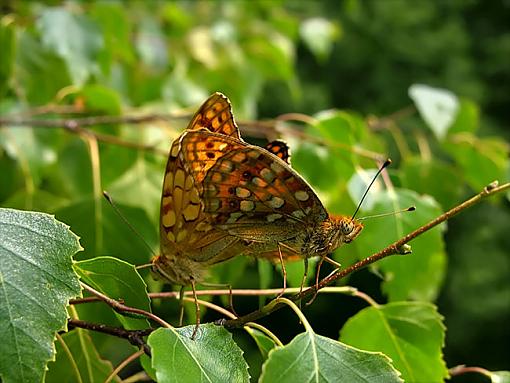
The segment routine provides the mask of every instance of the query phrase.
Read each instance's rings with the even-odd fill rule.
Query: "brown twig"
[[[427,231],[458,214],[462,211],[478,203],[483,199],[506,190],[510,189],[510,183],[499,186],[496,181],[487,186],[483,191],[468,200],[453,208],[421,227],[410,233],[378,252],[344,269],[321,280],[317,287],[313,286],[292,297],[291,301],[297,301],[310,296],[315,293],[316,289],[320,289],[334,282],[335,281],[386,257],[397,254],[402,254],[408,252],[406,246],[409,242]],[[280,303],[276,303],[272,301],[260,309],[248,314],[233,320],[220,321],[219,323],[229,328],[237,328],[243,326],[245,323],[255,321],[285,306]]]
[[[127,330],[123,328],[109,326],[104,324],[98,324],[70,318],[72,319],[68,319],[68,329],[71,330],[74,328],[81,328],[114,336],[128,340],[132,344],[137,347],[141,347],[148,356],[152,355],[150,349],[143,338],[153,332],[155,330],[151,328],[140,330]]]
[[[172,327],[171,325],[162,319],[150,312],[140,309],[127,306],[105,295],[82,282],[80,282],[82,288],[86,290],[100,299],[110,306],[116,311],[120,313],[131,313],[141,315],[153,320],[163,326],[168,328]]]
[[[483,368],[479,367],[470,367],[463,365],[459,365],[449,369],[449,373],[451,377],[461,375],[468,373],[476,373],[484,375],[490,378],[491,375],[489,371]]]

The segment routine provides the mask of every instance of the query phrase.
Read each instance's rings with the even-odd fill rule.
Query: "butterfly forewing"
[[[190,122],[187,128],[188,131],[204,128],[212,132],[214,132],[228,136],[241,141],[239,130],[233,116],[230,103],[227,97],[220,93],[216,92],[208,98],[194,116]]]
[[[295,234],[296,230],[300,230],[319,219],[327,219],[327,213],[311,188],[302,178],[277,157],[268,153],[264,149],[240,142],[241,147],[218,158],[214,165],[207,173],[203,182],[204,194],[204,209],[213,219],[215,226],[246,239],[253,240],[267,239],[268,235],[274,243]],[[218,140],[229,141],[226,137],[217,137]]]

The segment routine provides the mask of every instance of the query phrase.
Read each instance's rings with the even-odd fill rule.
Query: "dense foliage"
[[[178,325],[178,300],[149,298],[148,293],[179,289],[154,280],[147,270],[133,267],[148,263],[153,255],[100,194],[107,189],[121,212],[152,249],[158,249],[159,205],[164,167],[170,143],[182,132],[193,112],[215,90],[228,95],[244,139],[259,146],[278,137],[287,140],[292,152],[292,165],[312,186],[331,213],[351,215],[382,159],[391,156],[394,165],[373,186],[358,215],[365,216],[416,206],[415,212],[364,221],[365,228],[356,240],[331,255],[344,268],[376,252],[482,190],[492,181],[509,182],[510,33],[508,27],[510,8],[502,2],[466,1],[330,1],[306,2],[282,1],[202,1],[192,2],[90,1],[2,2],[0,24],[0,207],[0,376],[4,382],[64,381],[103,382],[120,362],[138,350],[121,337],[82,329],[75,322],[66,333],[65,317],[132,331],[161,326],[138,314],[118,312],[100,301],[67,305],[68,299],[79,298],[79,281],[127,306],[150,311],[172,325]],[[488,372],[509,369],[510,317],[510,193],[495,195],[410,242],[412,254],[393,255],[339,281],[337,293],[319,294],[313,304],[281,309],[258,321],[259,325],[230,331],[210,323],[225,316],[202,306],[202,324],[195,340],[190,340],[195,310],[193,302],[186,304],[186,328],[157,330],[140,338],[152,355],[142,355],[118,374],[124,378],[143,371],[157,381],[299,381],[304,380],[440,382],[449,376],[448,368],[461,364],[484,367],[487,375],[471,375],[472,381],[510,379],[507,372]],[[281,288],[283,281],[280,265],[241,256],[213,268],[206,281],[247,289]],[[233,297],[237,314],[247,314],[269,302],[273,296]],[[303,275],[303,262],[287,263],[287,285],[298,289]],[[199,297],[228,308],[228,297]],[[324,265],[323,277],[333,270]],[[452,380],[468,381],[465,374]]]

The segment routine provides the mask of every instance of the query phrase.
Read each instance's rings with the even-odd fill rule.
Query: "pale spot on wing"
[[[263,168],[260,172],[260,176],[266,181],[269,183],[272,183],[276,176],[275,175],[271,170],[267,168]]]
[[[176,238],[176,242],[180,242],[184,240],[186,238],[187,234],[188,233],[186,229],[183,229],[179,231]]]
[[[165,195],[169,194],[173,186],[173,173],[169,172],[170,173],[167,173],[165,178],[164,181],[163,194]]]
[[[214,172],[211,177],[211,181],[217,183],[221,182],[222,181],[222,177],[221,173],[215,172]]]
[[[223,151],[227,148],[228,144],[226,143],[221,143],[218,147],[219,150],[222,151]]]
[[[296,210],[292,212],[292,215],[297,218],[303,218],[305,217],[305,213],[301,210]]]
[[[188,191],[190,190],[193,185],[193,179],[191,175],[189,175],[186,177],[185,186],[185,190]]]
[[[300,190],[296,192],[295,193],[295,198],[300,201],[306,201],[310,198],[309,194],[305,191],[304,190]]]
[[[176,156],[177,158],[180,149],[180,145],[178,144],[174,144],[173,146],[172,144],[170,155],[175,158]]]
[[[274,214],[269,214],[266,218],[268,222],[273,222],[283,217],[282,215],[277,213],[272,213]]]
[[[253,183],[254,184],[259,187],[264,188],[269,184],[260,178],[258,177],[253,177],[252,181]]]
[[[242,212],[233,212],[235,213],[231,213],[226,223],[235,223],[237,220],[239,218],[244,215],[243,214]]]
[[[246,212],[252,211],[255,207],[254,201],[244,200],[240,202],[240,209],[241,211]]]
[[[197,204],[200,202],[199,193],[198,195],[198,190],[195,188],[193,188],[190,192],[189,194],[190,202]]]
[[[183,215],[185,220],[187,221],[191,221],[197,219],[199,214],[200,209],[200,205],[189,204],[183,211]]]
[[[168,240],[172,242],[175,242],[175,237],[173,233],[174,232],[168,231],[166,234]]]
[[[182,209],[183,191],[181,188],[175,188],[173,194],[173,196],[174,210],[179,211]]]
[[[235,191],[237,196],[241,198],[248,198],[251,194],[251,193],[248,189],[241,187],[237,187]]]
[[[284,171],[284,168],[282,166],[275,162],[274,162],[272,163],[271,164],[271,168],[274,172],[278,174]]]
[[[208,231],[212,229],[212,227],[209,223],[205,222],[201,222],[194,228],[198,231],[204,232]]]
[[[179,187],[183,189],[184,189],[185,177],[184,172],[182,169],[178,169],[175,174],[175,178],[174,185],[175,187]]]
[[[214,199],[209,202],[210,211],[215,211],[219,209],[220,207],[220,200],[216,199]]]
[[[231,157],[232,161],[239,163],[245,160],[246,158],[246,154],[243,152],[238,152]]]
[[[220,163],[219,171],[221,172],[230,173],[233,169],[233,165],[231,161],[225,160]]]
[[[171,227],[175,224],[176,220],[176,216],[174,211],[173,210],[169,210],[167,213],[162,216],[162,222],[163,226],[167,227]]]
[[[283,206],[285,201],[281,198],[276,196],[274,196],[269,200],[269,204],[272,208],[277,209],[282,207]]]

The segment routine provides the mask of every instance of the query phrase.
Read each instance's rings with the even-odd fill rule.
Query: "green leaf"
[[[457,115],[455,120],[451,126],[448,130],[448,134],[452,134],[464,132],[469,132],[473,133],[477,130],[479,126],[480,114],[480,110],[477,104],[470,100],[466,99],[460,99],[460,107]]]
[[[269,357],[264,364],[259,382],[277,382],[282,383],[291,382],[402,382],[397,371],[392,366],[389,358],[379,352],[370,352],[357,349],[334,340],[311,332],[298,334],[287,346],[275,348],[270,352]]]
[[[19,35],[15,67],[14,65],[15,79],[25,93],[27,98],[31,105],[43,104],[52,101],[55,97],[58,91],[71,83],[68,69],[64,61],[57,55],[43,47],[41,43],[33,38],[28,31],[21,31]]]
[[[510,371],[496,371],[492,372],[492,371],[489,373],[491,380],[492,383],[510,383]]]
[[[188,326],[178,329],[165,329],[161,328],[153,332],[148,339],[148,343],[151,348],[153,364],[159,383],[174,382],[249,382],[248,366],[242,356],[242,352],[232,339],[231,334],[221,327],[209,324],[200,326],[194,340],[190,339],[195,326]]]
[[[148,297],[145,283],[136,270],[134,266],[113,257],[97,257],[95,258],[75,263],[75,269],[83,281],[95,289],[115,300],[122,300],[126,306],[142,309],[149,312],[151,311],[149,298]],[[148,328],[150,323],[145,319],[138,319],[126,316],[116,312],[116,316],[126,329],[132,330]]]
[[[119,94],[113,89],[97,84],[90,85],[87,85],[82,88],[79,93],[84,99],[87,110],[89,110],[96,114],[119,115],[121,112],[121,100]]]
[[[409,89],[409,95],[414,102],[421,116],[439,140],[443,139],[454,122],[459,110],[459,102],[457,96],[448,90],[430,87],[430,86],[418,84],[413,84]]]
[[[462,133],[449,136],[449,140],[443,144],[444,149],[450,154],[461,167],[463,171],[465,179],[472,188],[477,191],[481,191],[486,185],[495,180],[504,181],[506,176],[506,173],[509,167],[508,154],[508,146],[506,142],[499,138],[479,138],[470,133]]]
[[[394,255],[381,260],[373,266],[384,274],[383,290],[391,301],[408,299],[429,300],[434,300],[437,296],[445,274],[446,258],[441,230],[445,226],[439,226],[421,235],[409,243],[412,248],[412,254],[402,255]],[[431,197],[419,195],[412,191],[404,189],[394,189],[396,190],[382,192],[376,195],[376,202],[372,210],[361,215],[368,215],[401,210],[410,206],[416,206],[416,211],[404,213],[388,217],[372,219],[364,222],[365,227],[357,239],[353,242],[363,258],[381,250],[388,245],[440,215],[441,211],[437,204]]]
[[[113,208],[103,198],[96,203],[93,199],[87,199],[75,202],[60,209],[55,212],[56,216],[60,219],[70,224],[73,229],[82,239],[82,243],[85,249],[80,255],[82,259],[90,258],[103,254],[112,255],[132,264],[143,264],[148,262],[152,254],[143,242],[115,212]],[[151,221],[143,210],[120,204],[116,205],[129,222],[133,224],[136,230],[152,249],[156,249],[157,237],[156,224]]]
[[[246,330],[255,341],[263,358],[267,359],[269,353],[276,345],[274,341],[264,333],[256,328],[246,327]]]
[[[410,189],[422,194],[428,194],[438,201],[444,209],[452,208],[459,201],[462,196],[463,186],[462,182],[452,182],[450,180],[459,179],[458,170],[452,165],[438,159],[433,159],[425,161],[417,156],[410,156],[405,159],[398,172],[401,174],[402,183],[405,188]]]
[[[324,18],[311,18],[306,20],[301,24],[300,31],[301,36],[305,44],[320,61],[323,61],[327,59],[332,51],[334,42],[338,39],[340,32],[338,25]]]
[[[74,330],[61,336],[62,340],[69,351],[69,354],[64,348],[61,341],[56,340],[56,357],[55,361],[48,364],[48,371],[45,378],[45,383],[53,383],[78,382],[78,373],[83,383],[103,383],[113,370],[111,362],[101,359],[92,340],[86,330],[75,328]],[[120,380],[117,376],[113,381],[120,382]]]
[[[442,356],[441,350],[444,344],[445,328],[442,322],[442,317],[438,314],[434,305],[423,302],[396,302],[374,307],[369,307],[362,310],[348,320],[341,331],[340,340],[349,344],[363,349],[382,352],[393,360],[394,365],[402,374],[404,381],[415,382],[443,382],[448,376],[448,371]]]
[[[8,19],[3,17],[0,21],[0,45],[2,48],[2,60],[0,60],[0,100],[6,94],[12,74],[16,47],[15,32],[13,27],[13,23],[9,23]]]
[[[66,307],[70,299],[80,295],[79,281],[72,269],[72,255],[81,249],[78,239],[67,226],[55,220],[52,216],[41,213],[20,211],[9,209],[0,209],[0,336],[2,340],[0,348],[0,369],[3,382],[39,382],[43,380],[46,363],[54,357],[54,349],[53,342],[57,331],[65,328],[67,316]]]
[[[54,7],[45,9],[37,20],[36,25],[40,33],[43,44],[65,60],[68,69],[75,84],[84,84],[90,75],[98,71],[97,64],[97,57],[104,45],[103,38],[97,26],[86,16],[70,13],[65,7]]]

